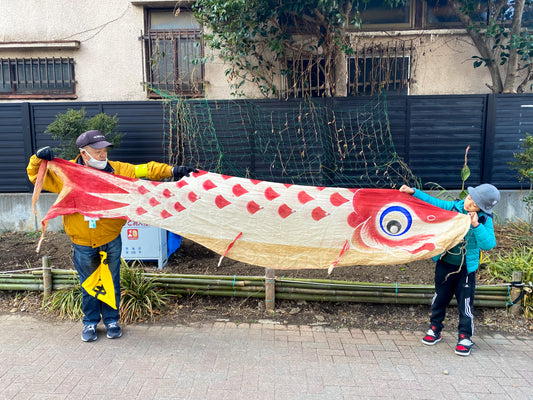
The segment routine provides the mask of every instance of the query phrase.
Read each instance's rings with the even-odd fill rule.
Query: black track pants
[[[436,264],[435,273],[435,292],[431,307],[431,324],[439,332],[444,328],[443,324],[446,314],[446,309],[455,294],[458,305],[459,315],[458,335],[464,334],[467,338],[471,337],[474,331],[474,326],[473,307],[475,288],[475,272],[468,274],[466,269],[466,265],[463,265],[458,273],[459,266],[449,264],[439,259]]]

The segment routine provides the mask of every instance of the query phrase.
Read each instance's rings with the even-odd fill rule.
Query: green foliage
[[[275,78],[278,74],[287,75],[293,72],[286,60],[308,59],[320,53],[326,61],[324,68],[325,86],[330,89],[326,96],[334,95],[335,85],[334,61],[339,52],[349,53],[351,49],[346,37],[346,29],[350,26],[354,28],[360,28],[359,10],[370,0],[308,0],[286,1],[262,0],[198,0],[194,5],[195,17],[210,33],[203,37],[210,48],[217,50],[222,58],[230,67],[225,71],[235,95],[242,95],[242,85],[247,81],[256,84],[265,96],[276,94],[277,90]],[[385,0],[388,4],[396,5],[404,0]],[[301,35],[309,37],[313,40],[301,41]]]
[[[121,298],[120,309],[121,321],[125,323],[141,321],[151,318],[165,308],[166,304],[172,296],[166,293],[154,283],[153,279],[144,277],[142,269],[128,266],[128,264],[122,260],[121,271]],[[53,291],[49,298],[43,301],[43,306],[49,313],[57,313],[59,317],[74,320],[79,320],[83,317],[82,304],[82,289],[76,274],[72,287],[59,290]]]
[[[448,0],[472,38],[474,43],[480,54],[472,57],[474,69],[483,66],[489,68],[492,80],[491,88],[495,93],[510,92],[523,92],[527,84],[533,80],[533,32],[530,26],[525,23],[523,15],[530,15],[532,10],[532,2],[528,0],[479,2],[479,0]],[[522,81],[517,84],[515,82],[517,75],[521,75]],[[501,72],[505,71],[504,77]]]
[[[529,182],[530,188],[533,186],[533,136],[526,132],[526,136],[521,142],[522,151],[518,153],[513,153],[515,161],[509,163],[512,169],[517,170],[519,180],[522,182]]]
[[[515,161],[509,163],[512,169],[517,170],[519,181],[529,183],[529,194],[524,196],[523,200],[530,216],[530,222],[533,226],[533,136],[527,133],[525,138],[521,141],[522,151],[514,154]],[[530,232],[533,228],[532,225]]]
[[[58,113],[55,121],[48,126],[45,132],[60,142],[60,147],[54,149],[55,155],[61,158],[68,159],[73,159],[80,153],[75,143],[78,136],[82,133],[89,130],[99,130],[105,135],[107,140],[112,143],[117,148],[124,134],[115,131],[118,126],[119,120],[117,115],[111,117],[104,113],[98,114],[88,119],[84,107],[78,110],[70,109],[64,114]]]
[[[461,171],[461,175],[462,185],[461,191],[459,195],[459,199],[461,199],[465,198],[468,194],[467,190],[465,188],[465,181],[469,178],[471,173],[469,168],[468,165],[468,153],[470,149],[470,145],[469,147],[468,145],[465,151],[465,158],[463,167]]]
[[[533,281],[533,247],[520,246],[520,248],[514,248],[509,251],[500,253],[494,256],[486,255],[483,261],[483,265],[485,270],[491,277],[489,282],[495,281],[512,282],[512,272],[522,272],[522,282],[528,284]],[[528,287],[523,300],[524,309],[526,317],[533,317],[533,295]]]
[[[122,260],[121,275],[121,284],[122,288],[120,308],[121,320],[126,323],[131,322],[137,322],[151,318],[165,308],[166,304],[172,296],[166,293],[160,288],[156,284],[153,279],[148,278],[143,275],[143,271],[133,265],[130,267]]]
[[[57,313],[61,319],[81,320],[83,316],[82,305],[82,288],[76,276],[77,283],[72,287],[53,291],[47,299],[43,299],[43,307],[50,313]]]
[[[25,232],[25,236],[30,239],[39,239],[41,237],[42,233],[41,231],[28,231],[30,232]]]

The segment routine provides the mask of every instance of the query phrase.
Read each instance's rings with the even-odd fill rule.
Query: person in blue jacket
[[[430,327],[422,341],[425,345],[433,345],[442,340],[441,333],[448,305],[455,294],[459,310],[458,341],[455,349],[455,353],[462,356],[469,356],[474,343],[471,339],[474,331],[473,307],[475,288],[475,273],[479,266],[480,256],[480,251],[490,250],[496,246],[496,241],[493,228],[492,215],[493,208],[500,199],[500,194],[497,188],[489,184],[482,184],[476,187],[468,187],[468,195],[465,199],[456,201],[448,201],[435,198],[417,189],[404,185],[400,188],[401,192],[410,194],[419,199],[446,210],[451,210],[470,215],[471,227],[462,241],[458,244],[444,253],[433,258],[436,262],[435,275],[435,292],[431,306]]]

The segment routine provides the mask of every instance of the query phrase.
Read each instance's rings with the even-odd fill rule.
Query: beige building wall
[[[80,0],[23,0],[0,0],[0,58],[28,57],[71,57],[75,59],[76,92],[78,101],[123,101],[146,100],[147,96],[142,84],[144,78],[141,35],[144,29],[144,19],[143,4],[173,7],[176,1],[128,0],[94,0],[89,2]],[[411,72],[412,82],[409,94],[417,95],[489,93],[490,76],[484,67],[473,69],[471,57],[478,53],[464,31],[448,31],[437,30],[421,32],[378,32],[353,34],[353,41],[408,40],[413,39],[416,47],[414,68]],[[230,86],[224,71],[228,68],[216,55],[211,62],[205,65],[206,97],[212,99],[232,98]],[[256,87],[248,86],[246,92],[248,97],[261,97]],[[53,41],[69,41],[65,44],[53,45]],[[339,87],[347,85],[343,76],[339,83]],[[206,55],[210,55],[210,49],[205,49]],[[25,42],[17,44],[8,45],[13,42]]]
[[[79,49],[69,48],[55,48],[50,44],[35,44],[33,48],[17,49],[12,47],[0,49],[0,57],[72,57],[75,61],[76,92],[80,101],[139,100],[146,100],[146,95],[141,84],[143,80],[142,41],[138,39],[143,29],[143,7],[133,6],[129,0],[95,0],[91,1],[71,0],[60,1],[24,0],[0,0],[0,42],[65,41],[79,41]]]
[[[410,90],[410,94],[417,95],[469,94],[482,94],[491,92],[487,85],[491,83],[490,73],[485,67],[474,68],[472,56],[479,54],[468,35],[461,31],[454,32],[438,31],[433,31],[428,33],[421,34],[415,37],[416,48],[415,59],[415,66]]]

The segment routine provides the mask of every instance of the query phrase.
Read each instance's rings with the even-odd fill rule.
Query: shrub
[[[512,169],[517,170],[519,181],[529,184],[529,195],[524,195],[523,199],[530,217],[530,224],[533,224],[533,137],[528,132],[525,138],[521,142],[522,151],[518,153],[513,153],[515,160],[509,163]]]
[[[49,297],[43,300],[43,307],[50,313],[57,313],[61,319],[81,320],[83,316],[82,305],[82,290],[79,281],[72,287],[53,291]]]
[[[151,318],[165,308],[167,303],[172,296],[157,286],[153,279],[148,278],[143,275],[143,271],[139,268],[135,268],[133,263],[131,268],[123,261],[122,267],[121,280],[122,291],[120,308],[121,316],[121,320],[126,323],[131,322],[137,322]]]
[[[60,142],[60,147],[54,148],[55,155],[61,158],[68,159],[73,159],[80,153],[76,144],[76,138],[82,133],[89,130],[99,130],[105,135],[107,140],[112,143],[117,148],[124,134],[114,131],[117,129],[119,120],[117,115],[111,117],[103,113],[98,114],[90,118],[86,118],[86,112],[84,107],[79,110],[69,109],[65,114],[57,113],[55,121],[48,126],[45,132]]]
[[[506,282],[512,282],[512,273],[515,271],[522,272],[522,281],[529,285],[533,280],[533,247],[514,248],[494,255],[485,255],[483,263],[485,272],[490,276],[489,283],[495,280],[500,280]],[[530,318],[533,317],[533,296],[529,287],[526,287],[526,292],[523,301],[524,308],[526,317]]]
[[[143,274],[142,269],[128,266],[126,262],[122,260],[121,273],[121,302],[119,308],[122,322],[126,323],[142,321],[151,318],[165,308],[166,304],[173,296],[166,293],[154,283],[154,279],[146,278]],[[82,288],[76,275],[76,282],[73,287],[63,289],[52,292],[49,298],[43,301],[43,307],[50,313],[57,313],[60,318],[75,320],[79,320],[83,317],[82,304]]]

